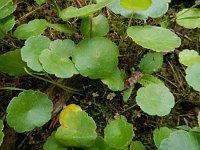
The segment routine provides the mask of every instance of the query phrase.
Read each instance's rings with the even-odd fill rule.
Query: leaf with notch
[[[110,122],[109,123],[104,130],[104,138],[105,142],[109,145],[110,148],[115,148],[119,149],[127,147],[130,143],[132,139],[135,135],[133,131],[133,127],[132,124],[128,123],[125,117],[123,116],[119,116],[121,117]]]
[[[2,55],[0,55],[0,72],[7,73],[12,76],[19,76],[26,75],[26,72],[24,71],[24,67],[26,67],[26,63],[22,61],[21,57],[21,53],[20,49],[18,49],[14,51],[10,51]]]
[[[179,62],[184,65],[186,66],[190,66],[195,64],[200,63],[200,57],[197,51],[193,50],[184,49],[184,50],[179,53]]]
[[[0,19],[0,39],[3,39],[4,37],[7,33],[9,31],[14,27],[15,23],[15,17],[12,15],[8,16],[6,18]]]
[[[40,127],[50,120],[51,116],[51,113],[53,109],[53,105],[52,101],[48,99],[47,95],[41,92],[37,91],[36,91],[29,90],[21,92],[18,96],[19,97],[14,97],[10,102],[7,108],[6,112],[8,113],[6,119],[9,126],[14,128],[17,132],[23,132],[30,131],[37,127]]]
[[[128,28],[127,33],[132,39],[134,41],[138,44],[145,48],[153,50],[157,52],[167,52],[174,51],[175,48],[180,46],[181,44],[181,39],[173,32],[168,29],[163,28],[154,26],[147,25],[145,26],[133,26]]]
[[[42,65],[40,64],[39,57],[41,53],[44,49],[48,49],[50,44],[50,39],[44,36],[34,36],[29,38],[28,38],[25,43],[25,47],[24,45],[21,50],[21,54],[22,60],[26,62],[28,67],[32,69],[33,70],[38,72],[43,71]]]
[[[75,74],[78,74],[78,72],[75,67],[74,64],[69,57],[72,55],[72,52],[75,47],[75,45],[73,41],[69,40],[56,40],[52,42],[51,42],[49,48],[42,51],[39,57],[39,59],[41,63],[43,68],[46,72],[50,74],[54,74],[58,77],[63,78],[67,78],[71,77]]]
[[[188,84],[193,87],[193,89],[200,92],[200,83],[199,85],[200,81],[200,63],[192,65],[188,67],[187,67],[186,71],[186,75],[185,77]]]
[[[101,9],[106,6],[114,0],[105,0],[97,4],[93,4],[85,6],[81,8],[78,8],[71,6],[67,8],[62,10],[59,15],[61,19],[62,18],[64,20],[66,20],[72,18],[80,17],[84,17],[88,16],[97,11]]]
[[[0,0],[0,19],[2,19],[10,15],[15,11],[17,6],[15,6],[17,5],[13,3],[12,0]]]
[[[186,28],[192,29],[196,28],[200,28],[200,9],[198,8],[187,8],[189,9],[184,9],[178,13],[177,12],[177,17],[176,22],[181,26],[182,26]]]
[[[4,135],[4,133],[2,131],[4,127],[3,122],[4,121],[0,120],[0,147],[3,141]]]
[[[137,103],[143,111],[150,115],[153,115],[164,116],[170,113],[171,109],[172,108],[173,108],[175,104],[174,97],[167,87],[163,85],[157,84],[152,84],[154,83],[150,84],[145,87],[140,88],[137,92],[136,101]]]
[[[144,56],[140,61],[139,66],[139,70],[140,68],[141,72],[148,74],[151,74],[158,71],[162,66],[163,62],[163,55],[162,55],[159,53],[149,53],[145,55]]]
[[[27,39],[32,36],[34,36],[41,35],[47,27],[47,21],[44,19],[35,19],[29,22],[27,23],[29,24],[23,24],[17,27],[17,28],[14,32],[14,36],[18,38],[19,39]]]
[[[120,5],[126,9],[131,10],[144,10],[148,9],[152,2],[151,0],[120,0]]]

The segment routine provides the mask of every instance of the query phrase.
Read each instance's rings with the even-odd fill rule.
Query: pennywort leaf
[[[145,55],[144,56],[141,60],[139,64],[139,69],[140,67],[141,72],[148,74],[151,74],[157,71],[162,67],[163,61],[163,55],[162,55],[159,53],[149,53]]]
[[[192,29],[196,28],[200,28],[200,9],[198,8],[187,8],[189,9],[184,9],[178,13],[177,12],[177,17],[176,22],[181,26],[182,26],[186,28]]]
[[[169,136],[172,132],[172,130],[166,127],[160,127],[162,128],[156,129],[154,130],[153,135],[154,142],[157,148],[161,147],[160,146],[160,144],[162,141],[163,140],[169,137]]]
[[[51,116],[51,113],[53,109],[53,105],[52,101],[48,99],[47,95],[38,91],[26,90],[28,91],[24,91],[19,94],[18,97],[14,97],[9,104],[6,111],[8,113],[6,118],[9,126],[14,128],[17,132],[21,132],[30,131],[37,127],[39,127],[43,125],[50,120]]]
[[[200,63],[192,65],[188,67],[187,67],[186,71],[186,75],[185,77],[188,84],[193,87],[193,89],[200,92],[200,83],[199,85],[200,81]]]
[[[26,74],[25,70],[24,72],[24,67],[26,67],[26,63],[22,61],[21,57],[21,53],[20,49],[18,49],[14,51],[10,51],[2,55],[0,55],[0,72],[7,73],[12,76],[21,76]]]
[[[3,39],[5,35],[9,31],[14,27],[15,23],[15,17],[13,15],[9,15],[11,16],[8,16],[2,19],[0,19],[0,39]]]
[[[41,35],[47,27],[47,21],[44,19],[35,19],[31,21],[27,24],[23,24],[17,27],[17,28],[14,33],[14,36],[18,38],[19,39],[27,39],[32,36],[34,36]]]
[[[149,5],[150,6],[152,2],[151,0],[120,0],[120,5],[126,9],[131,10],[144,10],[148,9]]]
[[[137,92],[136,101],[137,103],[143,111],[150,115],[153,115],[164,116],[170,113],[171,109],[175,104],[174,97],[167,87],[163,86],[165,85],[157,84],[152,84],[154,83],[150,84],[145,87],[140,88]]]
[[[154,26],[147,25],[145,26],[133,26],[128,28],[127,33],[132,39],[134,41],[138,44],[145,48],[153,50],[157,52],[168,52],[172,51],[181,44],[181,39],[174,33],[168,29],[163,28]]]
[[[4,133],[2,131],[4,127],[3,122],[4,121],[0,120],[0,146],[2,144],[4,136]]]
[[[15,11],[17,6],[15,6],[17,5],[13,3],[12,0],[0,0],[0,19],[2,19],[10,15]]]
[[[98,16],[92,18],[92,37],[97,36],[105,36],[109,31],[109,26],[108,19],[102,15],[98,15]],[[88,17],[82,19],[81,24],[80,30],[81,32],[84,36],[84,37],[89,38],[90,36],[90,18]]]
[[[179,53],[179,59],[180,63],[186,66],[190,66],[195,64],[200,63],[200,57],[197,51],[193,50],[184,49],[184,50]]]
[[[35,0],[38,5],[40,5],[46,2],[44,1],[46,0]]]
[[[127,121],[125,117],[123,116],[121,116],[121,117],[110,122],[109,123],[104,130],[104,139],[111,149],[112,148],[118,148],[118,149],[127,147],[130,143],[135,134],[134,134],[133,130],[133,126],[129,123]]]
[[[102,137],[97,137],[95,141],[91,147],[85,148],[83,149],[86,150],[107,150],[108,149],[108,145],[107,144]]]
[[[146,86],[152,83],[157,84],[159,84],[164,85],[164,84],[160,79],[155,76],[147,74],[144,74],[140,80],[138,81],[141,85],[145,87]]]
[[[146,150],[145,146],[139,141],[134,141],[132,142],[131,142],[130,146],[130,150]]]
[[[45,49],[49,48],[50,43],[50,39],[44,36],[35,36],[28,38],[25,43],[25,47],[24,45],[21,50],[21,54],[22,60],[26,62],[28,67],[35,71],[39,71],[37,72],[43,71],[42,65],[41,64],[39,60],[39,57],[42,51]]]
[[[93,79],[99,79],[97,78],[103,79],[109,77],[113,72],[116,68],[118,63],[118,59],[119,51],[117,46],[113,42],[106,38],[102,37],[92,37],[94,38],[82,40],[76,47],[73,54],[73,60],[75,64],[75,66],[80,73],[82,75],[86,77],[87,76]]]
[[[48,23],[47,26],[55,29],[56,30],[61,32],[70,34],[75,33],[75,29],[71,27],[66,24],[57,24],[59,23],[52,24]]]
[[[80,17],[86,17],[95,12],[96,11],[97,11],[106,6],[114,0],[103,0],[103,1],[97,4],[93,4],[85,6],[81,8],[78,8],[71,6],[67,8],[62,10],[59,15],[61,19],[62,18],[64,20],[66,20],[71,18]]]

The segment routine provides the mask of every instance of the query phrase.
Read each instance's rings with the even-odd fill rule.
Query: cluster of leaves
[[[44,19],[36,19],[17,27],[12,35],[21,40],[25,40],[24,46],[20,49],[8,52],[0,56],[0,71],[8,74],[12,76],[20,76],[32,72],[39,74],[50,74],[60,78],[69,78],[76,74],[93,79],[99,79],[113,91],[124,91],[123,99],[125,103],[128,100],[134,87],[135,82],[134,78],[129,80],[133,82],[129,87],[124,87],[124,76],[122,72],[118,67],[119,47],[113,42],[104,36],[109,32],[109,26],[108,19],[104,16],[100,14],[95,17],[92,14],[106,6],[112,11],[127,18],[134,19],[146,19],[149,17],[156,18],[165,14],[169,6],[169,0],[164,0],[161,2],[157,0],[126,0],[96,0],[96,4],[92,4],[79,8],[71,6],[58,12],[60,18],[64,21],[74,18],[81,18],[80,32],[85,37],[77,45],[70,39],[52,41],[47,37],[41,35],[48,26],[61,32],[70,33],[74,32],[74,30],[62,24],[53,24],[49,23]],[[172,52],[181,45],[181,40],[174,32],[167,28],[149,25],[137,26],[132,26],[128,25],[126,34],[137,44],[154,52],[145,54],[139,63],[138,67],[141,72],[141,76],[138,81],[143,86],[137,91],[136,102],[144,112],[150,115],[164,116],[170,113],[175,104],[174,97],[170,91],[159,78],[153,75],[156,72],[162,67],[163,61],[163,57],[162,52]],[[79,147],[87,150],[98,149],[128,149],[129,145],[131,150],[138,149],[145,149],[141,142],[137,141],[131,142],[134,135],[133,128],[131,124],[127,122],[126,118],[122,116],[110,122],[104,130],[104,137],[97,137],[96,128],[96,124],[92,118],[78,106],[74,105],[69,105],[61,112],[59,120],[60,126],[48,139],[44,146],[46,150],[55,149],[65,149],[68,147]],[[32,130],[43,125],[50,120],[53,107],[52,103],[45,94],[38,91],[25,90],[11,100],[7,108],[7,115],[6,119],[9,126],[13,127],[18,132],[24,132]],[[186,149],[192,147],[197,150],[200,143],[199,138],[199,128],[185,130],[173,130],[166,127],[154,130],[154,140],[156,147],[162,150],[171,149]],[[186,81],[196,90],[200,92],[200,57],[195,50],[183,50],[179,55],[181,64],[187,66],[186,73]],[[11,30],[15,24],[15,19],[12,13],[16,9],[16,5],[10,0],[6,1],[0,0],[0,39],[4,38],[9,30]],[[200,8],[187,8],[178,13],[175,19],[178,24],[188,29],[200,28],[199,20]],[[3,124],[0,120],[0,144],[3,139]],[[40,5],[46,1],[43,0],[35,0]],[[174,139],[178,139],[179,142],[174,143]],[[188,141],[181,145],[183,141]]]

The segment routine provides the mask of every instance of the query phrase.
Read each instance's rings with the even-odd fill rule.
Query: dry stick
[[[77,4],[81,7],[83,7],[79,0],[76,0]]]
[[[45,5],[43,5],[28,13],[21,17],[17,20],[16,19],[16,24],[18,24],[20,20],[23,20],[24,19],[35,12],[36,11],[37,11],[44,7],[47,7],[46,3]]]

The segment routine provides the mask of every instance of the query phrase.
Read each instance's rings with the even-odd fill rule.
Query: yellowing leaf
[[[125,8],[129,10],[144,10],[148,9],[152,2],[151,0],[120,0],[120,5]]]

